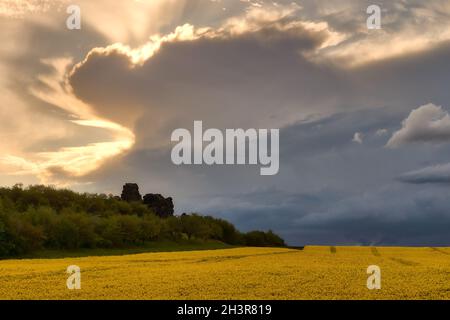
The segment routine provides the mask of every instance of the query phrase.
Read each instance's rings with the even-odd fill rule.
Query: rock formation
[[[173,216],[174,212],[174,207],[173,200],[171,197],[165,198],[160,194],[146,194],[143,199],[144,204],[146,204],[149,208],[153,210],[155,214],[163,218],[171,216]]]
[[[174,215],[174,208],[173,199],[170,197],[166,198],[159,194],[146,194],[143,198],[139,192],[139,188],[137,184],[133,183],[127,183],[123,186],[123,190],[120,199],[124,201],[131,202],[142,202],[158,216],[164,218]]]
[[[128,202],[142,201],[142,198],[140,193],[139,192],[139,188],[137,184],[133,183],[127,183],[123,186],[123,190],[121,195],[121,199]]]

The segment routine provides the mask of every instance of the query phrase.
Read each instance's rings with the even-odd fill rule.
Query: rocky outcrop
[[[124,201],[131,202],[142,202],[158,216],[164,218],[174,215],[174,208],[173,199],[170,197],[166,198],[160,194],[147,194],[142,198],[141,194],[140,194],[138,185],[134,183],[127,183],[123,186],[123,190],[120,198]]]
[[[121,200],[129,202],[142,201],[142,197],[140,193],[139,192],[139,188],[137,184],[133,183],[127,183],[123,186],[123,190],[121,196]]]
[[[143,199],[144,204],[145,204],[151,209],[152,209],[155,214],[163,218],[170,217],[168,216],[173,216],[174,212],[174,208],[173,199],[170,197],[166,198],[164,197],[160,194],[146,194]]]

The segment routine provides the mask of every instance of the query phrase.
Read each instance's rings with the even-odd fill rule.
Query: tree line
[[[122,248],[140,246],[157,241],[214,240],[237,246],[285,246],[284,240],[271,231],[266,232],[258,231],[243,233],[237,230],[234,225],[222,219],[196,214],[186,214],[161,218],[145,205],[139,202],[127,202],[114,195],[79,193],[66,189],[59,189],[49,186],[38,185],[25,187],[19,184],[9,188],[0,188],[0,257],[17,256],[45,249],[71,250],[85,248]]]

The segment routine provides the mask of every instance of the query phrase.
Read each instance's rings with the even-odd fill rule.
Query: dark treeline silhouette
[[[285,246],[284,241],[271,231],[267,232],[256,231],[241,233],[230,223],[224,220],[196,214],[184,214],[180,216],[169,215],[164,217],[155,214],[152,208],[140,201],[124,201],[118,196],[99,194],[77,193],[70,190],[38,185],[24,188],[20,184],[10,188],[0,188],[0,256],[5,257],[21,255],[44,249],[53,249],[108,248],[124,248],[144,245],[150,242],[163,241],[179,241],[194,240],[199,241],[216,240],[230,245],[261,246]]]

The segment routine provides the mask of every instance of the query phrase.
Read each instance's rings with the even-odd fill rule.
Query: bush
[[[264,247],[269,246],[285,246],[284,240],[282,239],[271,231],[268,231],[267,233],[260,231],[252,231],[250,232],[249,232],[244,235],[244,239],[245,245],[250,246]]]
[[[152,214],[148,214],[144,216],[141,222],[141,231],[140,229],[142,239],[144,242],[147,241],[155,241],[159,239],[161,235],[162,227],[162,223],[160,218]]]

